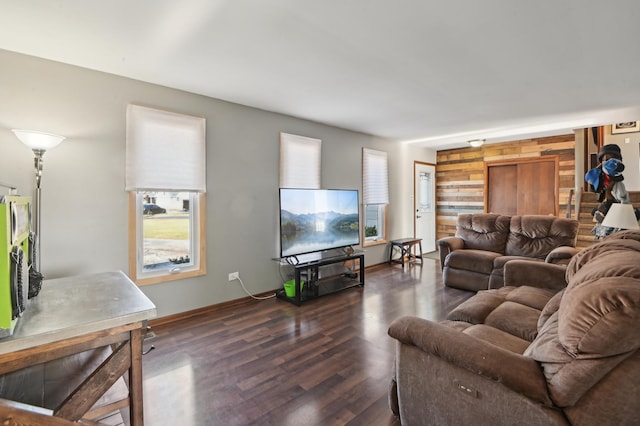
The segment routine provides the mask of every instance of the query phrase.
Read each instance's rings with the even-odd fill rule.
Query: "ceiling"
[[[571,0],[514,1],[510,0],[405,0],[401,1],[363,0],[120,0],[98,1],[76,0],[0,0],[0,48],[123,76],[395,140],[406,141],[436,149],[458,147],[475,138],[487,138],[489,143],[534,135],[567,133],[575,128],[640,119],[640,3],[636,0],[593,1]]]

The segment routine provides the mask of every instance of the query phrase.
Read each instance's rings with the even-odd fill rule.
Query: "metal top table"
[[[54,411],[53,415],[73,421],[79,420],[114,382],[128,370],[129,374],[129,403],[132,425],[143,425],[142,406],[142,331],[146,321],[156,316],[156,307],[123,272],[107,272],[44,281],[40,294],[29,301],[25,312],[18,322],[13,335],[0,340],[0,374],[4,374],[15,370],[82,352],[86,350],[111,345],[116,348],[113,354],[71,394],[63,404]]]

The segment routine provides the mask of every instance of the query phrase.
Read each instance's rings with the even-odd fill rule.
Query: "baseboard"
[[[247,296],[241,298],[228,301],[195,309],[150,320],[148,324],[151,327],[158,327],[169,324],[196,316],[209,313],[210,312],[222,308],[244,303],[252,298]],[[378,269],[389,265],[387,262],[366,266],[364,271]],[[254,296],[261,297],[271,295],[279,289],[272,290],[257,294]]]

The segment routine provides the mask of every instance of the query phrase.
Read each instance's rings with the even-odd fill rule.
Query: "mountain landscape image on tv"
[[[281,256],[286,257],[360,244],[359,229],[359,203],[357,190],[299,189],[280,188],[280,232]]]

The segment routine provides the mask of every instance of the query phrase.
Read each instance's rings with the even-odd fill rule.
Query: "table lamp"
[[[629,204],[613,203],[606,215],[601,225],[607,227],[621,229],[640,229],[633,205]]]

